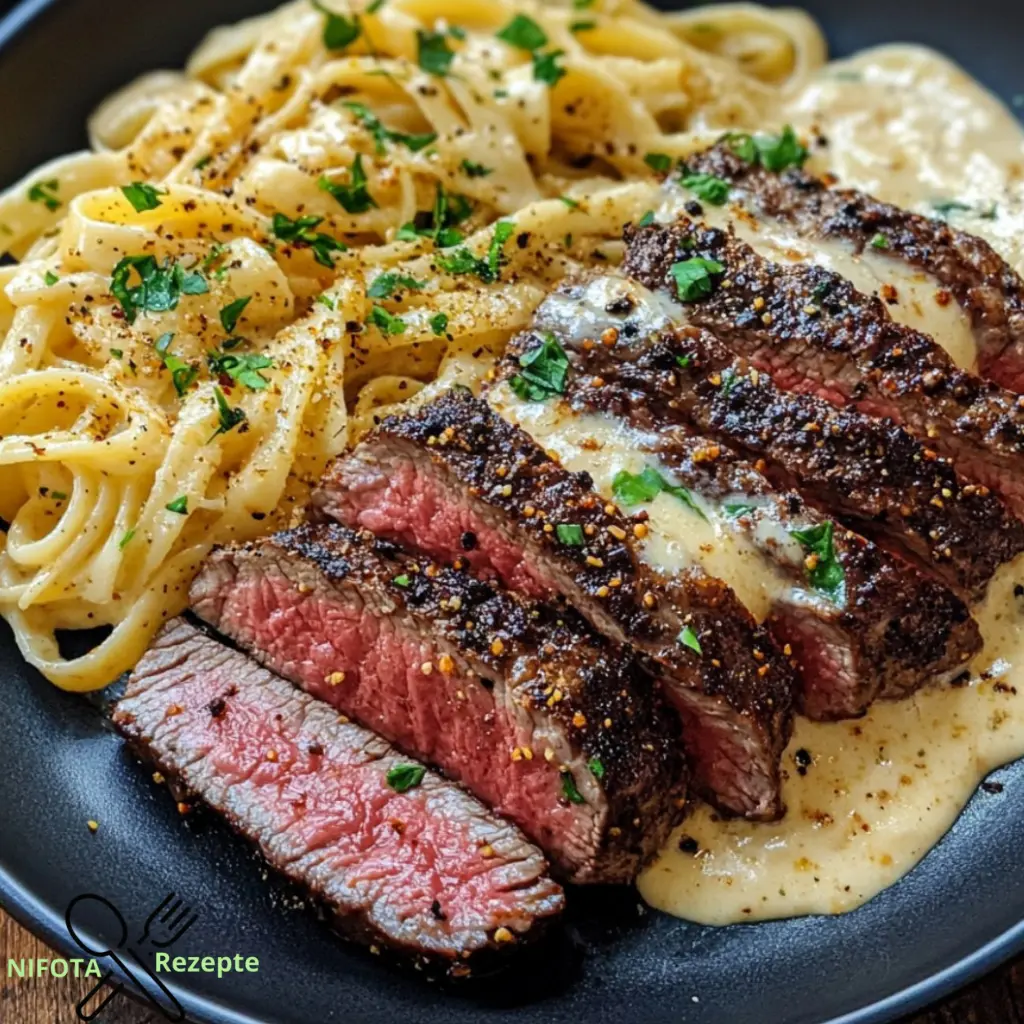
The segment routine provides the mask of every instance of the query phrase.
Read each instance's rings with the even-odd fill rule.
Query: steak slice
[[[634,523],[593,491],[589,476],[567,473],[530,438],[464,389],[450,391],[412,416],[389,419],[350,454],[339,458],[329,469],[313,500],[328,516],[422,551],[437,560],[460,563],[536,598],[563,594],[597,629],[643,653],[684,718],[684,737],[696,785],[723,809],[755,818],[772,818],[781,813],[778,760],[789,736],[792,678],[785,659],[727,586],[697,569],[679,578],[664,579],[638,560],[634,546]]]
[[[613,345],[587,345],[574,334],[565,337],[580,371],[587,374],[591,388],[598,381],[609,386],[643,419],[645,404],[660,423],[684,423],[765,463],[775,482],[801,491],[806,498],[852,521],[859,530],[908,555],[971,602],[982,598],[994,573],[1024,550],[1024,526],[987,487],[964,481],[951,464],[893,422],[827,403],[817,396],[781,390],[772,379],[710,331],[693,326],[671,326],[672,320],[686,316],[681,310],[665,311],[662,300],[634,282],[623,295]],[[527,332],[510,348],[510,356],[541,344],[540,334]],[[538,317],[539,328],[557,327],[565,321],[562,310]],[[586,290],[586,282],[569,287]]]
[[[531,939],[564,909],[562,889],[547,876],[545,857],[520,832],[455,785],[428,771],[411,789],[398,790],[421,770],[376,737],[179,618],[166,625],[138,665],[113,713],[114,723],[136,751],[170,780],[222,815],[236,831],[256,844],[269,865],[314,894],[338,929],[362,943],[383,945],[425,961],[445,964],[453,975],[466,974],[481,955]]]
[[[815,393],[841,407],[850,405],[868,414],[890,417],[951,459],[965,476],[1000,493],[1019,515],[1024,513],[1024,399],[956,367],[946,352],[930,337],[892,320],[880,299],[859,292],[843,278],[819,267],[773,263],[724,231],[708,228],[684,218],[670,227],[628,228],[627,272],[646,285],[678,294],[671,270],[673,264],[697,257],[718,262],[725,270],[711,294],[685,305],[686,320],[711,331],[724,343],[788,390]]]
[[[843,238],[862,251],[881,233],[885,241],[882,251],[930,274],[951,293],[970,318],[978,347],[980,371],[984,376],[1015,392],[1024,391],[1024,281],[986,241],[972,234],[954,229],[944,221],[926,218],[854,190],[831,188],[804,170],[790,169],[779,175],[742,160],[725,142],[687,160],[695,171],[716,175],[730,182],[738,190],[733,195],[763,215],[789,224],[806,237]]]
[[[575,882],[627,882],[660,847],[683,810],[685,791],[677,721],[648,690],[631,656],[593,634],[578,620],[526,603],[454,569],[443,569],[402,556],[390,545],[363,538],[332,524],[303,527],[251,543],[218,549],[210,557],[191,588],[194,611],[263,664],[378,733],[400,749],[436,766],[518,825],[549,853],[562,875]]]

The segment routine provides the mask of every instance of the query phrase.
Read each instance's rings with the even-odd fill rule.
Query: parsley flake
[[[208,443],[220,434],[228,432],[246,420],[245,411],[239,407],[231,408],[223,392],[220,387],[214,387],[214,395],[219,417],[219,427],[210,437]]]
[[[401,574],[393,578],[392,582],[397,586],[404,588],[408,588],[411,584],[411,580],[409,574]]]
[[[878,250],[885,250],[890,248],[890,242],[888,237],[883,233],[879,232],[874,235],[870,241],[871,247]]]
[[[561,774],[563,794],[570,803],[577,804],[582,804],[585,802],[577,787],[573,776],[568,769],[563,769]]]
[[[114,268],[111,279],[110,291],[120,304],[128,323],[134,323],[139,311],[162,312],[175,309],[182,295],[196,295],[208,293],[209,288],[205,277],[199,271],[186,271],[181,264],[166,260],[160,265],[153,255],[123,257]],[[128,287],[134,271],[140,282],[136,285]]]
[[[129,528],[120,539],[118,544],[119,550],[124,550],[128,543],[132,540],[136,533],[136,528]]]
[[[357,16],[351,18],[335,13],[318,0],[312,0],[313,7],[325,15],[325,21],[323,29],[322,38],[325,47],[330,50],[338,50],[345,49],[359,37],[362,31],[360,20]]]
[[[729,133],[723,137],[735,154],[748,163],[759,164],[769,171],[778,172],[792,166],[802,166],[809,156],[807,149],[800,143],[791,125],[786,125],[779,136],[763,133],[750,134],[744,133]]]
[[[378,205],[369,192],[367,186],[367,178],[363,167],[361,154],[357,154],[350,169],[350,179],[347,184],[332,182],[325,174],[320,177],[318,183],[320,189],[327,192],[350,214],[361,214]]]
[[[436,335],[444,335],[447,330],[449,319],[446,313],[440,312],[430,317],[429,322],[432,332]]]
[[[596,779],[601,780],[605,777],[605,768],[601,760],[597,757],[593,757],[587,762],[587,766]]]
[[[658,152],[649,152],[642,158],[645,164],[657,173],[666,173],[671,169],[672,163],[672,157],[667,154]]]
[[[728,518],[737,519],[750,514],[756,511],[756,506],[750,504],[738,503],[728,503],[723,506],[724,512]]]
[[[659,493],[667,493],[677,498],[706,520],[705,514],[696,502],[688,489],[678,485],[671,484],[658,471],[651,467],[647,467],[639,474],[632,474],[625,470],[620,471],[613,479],[612,490],[616,501],[627,507],[652,501]]]
[[[805,563],[805,570],[809,581],[813,587],[838,605],[845,602],[845,573],[843,567],[836,554],[833,541],[834,523],[829,520],[808,528],[789,531],[790,535],[804,547],[810,554]]]
[[[455,53],[449,48],[444,34],[417,29],[417,61],[420,67],[428,73],[437,77],[445,77],[448,73]]]
[[[386,143],[402,144],[414,153],[425,148],[437,139],[437,133],[408,134],[388,129],[371,110],[362,103],[346,101],[343,105],[352,112],[374,138],[378,155],[385,153]]]
[[[724,205],[730,195],[730,187],[728,182],[721,178],[710,174],[688,174],[683,179],[683,185],[692,191],[701,199],[713,205]]]
[[[654,224],[655,214],[653,210],[648,210],[643,215],[638,222],[638,227],[644,228]]]
[[[326,234],[312,230],[322,222],[324,218],[316,216],[306,216],[293,220],[280,213],[274,213],[272,227],[275,236],[280,240],[292,243],[299,247],[309,247],[313,253],[315,261],[323,266],[334,269],[332,252],[347,252],[347,246]]]
[[[46,285],[51,287],[59,282],[60,278],[57,274],[50,270],[47,270],[44,275],[44,282]]]
[[[567,355],[552,333],[545,333],[540,345],[524,353],[517,359],[522,370],[510,380],[510,387],[519,398],[529,401],[543,401],[550,397],[565,393],[569,366]]]
[[[370,298],[386,299],[392,297],[398,289],[403,288],[409,290],[421,290],[427,282],[418,281],[411,277],[391,271],[387,271],[377,276],[369,287],[367,294]]]
[[[674,263],[669,270],[676,284],[679,297],[682,301],[692,302],[710,295],[714,287],[713,275],[724,273],[725,267],[717,261],[696,257]]]
[[[172,382],[179,397],[183,397],[199,375],[199,367],[185,362],[170,352],[170,346],[174,336],[174,332],[165,332],[154,342],[154,349],[160,355],[165,368],[169,370],[171,374]]]
[[[692,650],[699,655],[702,655],[702,648],[698,638],[695,632],[691,626],[687,624],[682,629],[677,638],[678,642],[684,646]]]
[[[509,23],[496,33],[496,37],[513,46],[531,52],[539,49],[547,44],[548,38],[541,26],[524,14],[515,14]]]
[[[426,771],[424,766],[412,764],[396,764],[389,769],[386,776],[387,785],[398,793],[404,793],[420,785],[425,777]]]
[[[373,305],[369,320],[386,336],[403,334],[406,330],[407,326],[404,320],[390,313],[378,305]]]
[[[468,177],[473,178],[485,177],[493,173],[494,169],[472,161],[465,159],[461,162],[461,167]]]
[[[42,203],[48,211],[55,212],[62,204],[57,194],[59,187],[59,179],[51,179],[46,181],[36,183],[29,188],[27,194],[29,201]]]
[[[580,547],[584,545],[585,539],[583,528],[577,524],[558,524],[556,528],[556,534],[559,541],[565,545]]]
[[[242,313],[251,300],[252,296],[246,296],[237,299],[221,309],[219,314],[222,325],[225,331],[229,334],[233,334],[238,321]]]
[[[166,510],[177,514],[186,515],[188,514],[187,502],[188,500],[186,495],[182,495],[165,505]]]
[[[533,74],[534,80],[544,83],[553,88],[561,78],[567,73],[565,68],[557,63],[559,57],[564,56],[564,50],[557,49],[544,53],[535,51],[532,56]]]
[[[273,358],[261,353],[210,352],[207,357],[211,373],[218,376],[224,375],[249,389],[258,391],[266,389],[271,382],[258,371],[274,367]]]
[[[121,187],[121,191],[137,212],[146,212],[162,206],[159,196],[167,194],[149,184],[142,182],[135,182],[129,185]]]

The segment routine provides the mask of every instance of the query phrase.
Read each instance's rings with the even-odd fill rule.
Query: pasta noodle
[[[48,163],[0,196],[0,241],[17,262],[0,270],[0,515],[9,526],[0,555],[0,606],[25,657],[58,686],[74,691],[102,687],[135,662],[160,624],[183,607],[194,570],[212,545],[257,536],[294,518],[327,461],[389,412],[457,382],[476,385],[511,332],[525,326],[549,283],[583,266],[618,258],[620,226],[652,206],[657,189],[647,156],[683,157],[728,129],[759,126],[826,59],[821,35],[805,16],[731,3],[665,16],[633,0],[538,4],[528,0],[375,0],[366,6],[299,0],[264,16],[210,33],[182,73],[151,73],[102,104],[89,125],[92,150]],[[62,630],[110,629],[84,656],[61,653]]]

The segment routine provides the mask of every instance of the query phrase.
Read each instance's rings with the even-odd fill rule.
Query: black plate
[[[682,1021],[692,1024],[832,1024],[889,1020],[937,998],[1024,947],[1024,874],[1018,868],[1024,841],[1024,768],[1019,764],[998,773],[1004,792],[977,795],[953,829],[915,872],[860,910],[847,916],[709,929],[640,909],[636,897],[624,891],[575,894],[569,929],[518,975],[452,995],[341,943],[293,903],[287,888],[262,880],[260,867],[248,849],[215,822],[183,825],[167,795],[128,760],[91,703],[57,691],[24,665],[4,627],[0,644],[5,703],[0,719],[0,896],[5,907],[48,941],[79,957],[64,924],[64,909],[77,894],[99,893],[118,905],[135,934],[158,901],[172,889],[200,912],[198,924],[175,946],[174,953],[259,956],[259,973],[225,976],[187,975],[174,992],[193,1018],[205,1022],[305,1024],[330,1021],[567,1022]],[[0,24],[1,183],[9,182],[50,156],[84,145],[84,118],[102,96],[144,70],[179,66],[207,28],[266,8],[272,0],[188,0],[174,4],[146,0],[30,0]],[[887,0],[808,2],[825,23],[838,54],[884,41],[920,41],[948,51],[1007,99],[1024,90],[1018,47],[1024,35],[1024,8],[999,0],[894,2]],[[98,835],[87,832],[89,818],[101,822]]]

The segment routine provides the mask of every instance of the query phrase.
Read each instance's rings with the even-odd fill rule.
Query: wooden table
[[[74,1005],[91,985],[93,981],[6,979],[6,958],[49,956],[48,948],[0,911],[0,1021],[4,1024],[76,1024]],[[900,1024],[1024,1024],[1024,957],[1011,963],[924,1013],[905,1020]],[[96,1024],[160,1024],[149,1014],[122,997],[105,1009]],[[766,1020],[763,1024],[784,1024]]]

